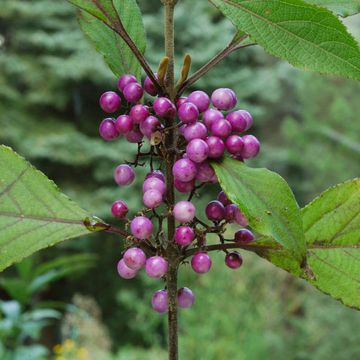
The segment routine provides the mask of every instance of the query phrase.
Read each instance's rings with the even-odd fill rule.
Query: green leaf
[[[299,207],[291,190],[284,179],[277,174],[266,169],[255,169],[247,167],[243,162],[227,158],[219,162],[211,162],[221,186],[231,201],[238,205],[241,210],[248,219],[252,228],[262,235],[273,238],[280,244],[290,251],[300,264],[305,256],[305,243],[302,222]]]
[[[37,170],[16,153],[6,146],[0,146],[0,167],[1,171],[0,178],[0,271],[29,255],[43,248],[51,246],[61,241],[90,233],[83,222],[89,215],[76,204],[60,192],[54,183],[47,178],[44,174]]]
[[[345,27],[337,17],[328,10],[305,2],[301,0],[260,0],[256,1],[240,0],[209,0],[226,16],[230,19],[237,28],[246,32],[255,41],[271,54],[286,60],[294,66],[308,70],[343,76],[360,80],[360,50],[355,40],[347,31]]]
[[[320,6],[325,7],[329,9],[335,13],[344,17],[350,16],[360,12],[360,0],[306,0],[307,3],[314,4]]]

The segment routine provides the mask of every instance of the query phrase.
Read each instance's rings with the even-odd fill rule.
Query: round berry
[[[117,200],[112,204],[111,211],[114,217],[121,219],[125,218],[129,210],[127,205],[126,202],[125,202],[121,200]]]
[[[159,290],[154,293],[151,301],[152,307],[156,312],[161,313],[166,313],[168,309],[168,295],[166,290],[164,288],[163,290]]]
[[[225,218],[227,221],[227,222],[231,223],[235,222],[236,213],[238,212],[238,207],[234,204],[229,204],[225,206]]]
[[[209,164],[208,162],[204,162],[200,164],[199,163],[197,167],[197,171],[196,180],[197,180],[204,183],[207,182],[212,182],[215,173],[213,169]]]
[[[99,133],[102,138],[107,141],[110,141],[116,139],[119,135],[119,133],[116,128],[115,122],[113,119],[109,118],[107,118],[102,121],[99,126]]]
[[[166,185],[163,180],[161,180],[157,177],[153,176],[155,177],[150,177],[145,180],[143,184],[143,191],[144,193],[148,191],[149,190],[154,190],[158,191],[161,195],[164,195],[166,192]]]
[[[181,121],[186,124],[188,124],[196,122],[199,116],[199,111],[197,107],[193,103],[187,102],[181,105],[178,110],[178,116]]]
[[[153,116],[148,116],[140,125],[140,129],[141,133],[147,137],[149,139],[151,139],[151,136],[153,132],[154,132],[161,127],[161,123],[160,123],[159,119]]]
[[[159,170],[152,170],[154,171],[150,171],[145,177],[145,181],[146,180],[150,178],[156,178],[164,182],[165,184],[165,177],[163,173]]]
[[[186,97],[179,97],[181,98],[177,99],[176,103],[176,107],[178,108],[183,104],[189,101],[187,99]]]
[[[236,269],[238,268],[242,265],[243,261],[242,257],[241,256],[238,252],[234,251],[235,252],[228,253],[225,258],[225,263],[228,267],[232,269]]]
[[[132,82],[125,86],[125,87],[123,90],[123,94],[126,100],[131,103],[135,103],[139,101],[142,98],[143,94],[143,90],[142,86],[138,83],[136,82]]]
[[[193,220],[195,216],[195,207],[191,202],[183,200],[179,202],[174,206],[173,213],[174,216],[177,221],[187,223],[185,222],[189,222]]]
[[[221,138],[225,138],[229,136],[231,134],[232,130],[232,128],[230,122],[225,119],[221,119],[218,121],[213,123],[211,127],[211,129],[212,135],[217,136]]]
[[[218,200],[214,200],[210,202],[209,202],[205,209],[206,215],[209,220],[216,221],[220,221],[224,219],[225,217],[225,208],[223,204],[219,201]]]
[[[150,208],[151,209],[158,207],[163,201],[163,196],[159,191],[152,189],[150,189],[145,192],[143,196],[143,201],[146,207]]]
[[[185,138],[188,142],[194,139],[205,139],[207,136],[207,132],[208,132],[206,127],[203,123],[199,122],[195,122],[194,124],[190,124],[185,127],[183,131],[183,134]]]
[[[222,139],[216,136],[209,136],[205,140],[209,148],[208,157],[211,158],[220,158],[224,153],[225,149],[225,145]]]
[[[203,121],[205,125],[206,125],[208,129],[211,129],[212,124],[215,122],[219,121],[219,120],[224,118],[223,114],[218,110],[216,109],[210,109],[206,110],[203,116]]]
[[[137,273],[137,271],[130,268],[126,265],[124,259],[122,259],[118,262],[117,267],[118,274],[123,278],[126,279],[131,279],[135,277]]]
[[[142,141],[143,137],[143,135],[137,127],[135,127],[127,133],[126,134],[125,136],[128,142],[133,143],[138,143]]]
[[[123,259],[125,263],[129,268],[137,271],[141,269],[145,265],[146,261],[146,256],[144,252],[139,248],[135,247],[127,249],[123,255]]]
[[[210,104],[210,97],[203,91],[195,91],[191,93],[190,94],[187,99],[188,99],[188,101],[194,104],[195,104],[199,111],[199,112],[203,112],[207,110],[209,108]]]
[[[226,118],[231,124],[234,132],[242,132],[247,130],[252,126],[253,120],[251,114],[244,110],[238,110],[233,112],[232,112],[227,115]]]
[[[129,165],[125,164],[120,164],[122,165],[117,166],[115,170],[114,175],[115,182],[119,185],[127,185],[131,184],[134,180],[135,178],[135,174],[133,169]]]
[[[244,145],[242,150],[241,153],[242,158],[247,159],[253,158],[254,157],[259,153],[260,149],[260,143],[256,137],[252,135],[246,135],[242,137],[242,138]]]
[[[153,225],[152,223],[147,217],[143,216],[137,216],[131,221],[130,225],[130,229],[133,236],[137,238],[142,240],[147,239],[150,237],[153,231]]]
[[[225,144],[227,149],[229,153],[234,154],[238,154],[242,151],[244,144],[244,143],[241,137],[237,135],[231,135],[226,139]]]
[[[118,94],[112,91],[108,91],[101,95],[100,100],[100,105],[102,109],[102,110],[108,113],[112,113],[116,111],[121,105],[121,99]]]
[[[135,76],[130,74],[125,74],[121,76],[120,77],[118,80],[118,89],[122,92],[127,85],[131,83],[137,83],[137,80]]]
[[[176,243],[181,246],[185,246],[189,245],[193,241],[195,237],[195,233],[193,229],[189,226],[180,226],[176,228],[174,238]]]
[[[176,112],[176,108],[175,106],[168,98],[164,97],[160,97],[155,100],[153,104],[153,108],[156,114],[161,117],[164,118],[172,118],[175,116]]]
[[[207,144],[204,140],[200,139],[194,139],[189,142],[189,143],[186,148],[186,153],[189,159],[196,163],[200,163],[207,159],[207,155],[208,157],[209,148]]]
[[[178,289],[177,298],[178,306],[182,308],[191,308],[195,301],[195,297],[193,293],[189,288],[186,287]]]
[[[173,167],[172,171],[175,178],[176,179],[184,182],[188,182],[194,179],[195,179],[197,173],[197,169],[195,164],[190,159],[184,158],[176,161]]]
[[[157,89],[154,84],[152,80],[147,76],[144,81],[144,88],[147,93],[152,96],[156,96],[158,93]],[[157,79],[157,75],[155,72],[155,76]]]
[[[234,208],[234,222],[244,227],[248,226],[249,224],[247,219],[244,215],[237,206],[235,210]]]
[[[159,256],[154,256],[147,259],[145,267],[145,270],[148,276],[152,278],[160,278],[165,275],[168,269],[168,263],[163,257]]]
[[[192,180],[188,182],[183,182],[177,179],[174,179],[174,186],[179,192],[183,193],[187,193],[192,191],[195,187],[195,180]]]
[[[237,100],[234,92],[231,90],[227,88],[219,88],[212,93],[211,100],[213,104],[217,109],[222,110],[230,110],[234,107],[236,106]]]
[[[150,115],[148,107],[142,104],[137,104],[133,106],[132,107],[129,114],[135,124],[139,124],[141,123]]]
[[[205,252],[198,252],[192,257],[191,261],[191,265],[194,271],[198,273],[205,273],[209,271],[212,265],[212,261],[209,255]]]
[[[218,202],[219,201],[225,206],[232,204],[232,203],[228,198],[224,191],[220,191],[217,197]]]
[[[126,115],[121,115],[116,119],[115,124],[115,126],[119,134],[125,134],[132,130],[133,126],[134,123],[132,118],[130,116]]]
[[[250,230],[246,229],[239,229],[235,234],[235,241],[238,242],[250,242],[254,240],[254,236],[252,232]]]

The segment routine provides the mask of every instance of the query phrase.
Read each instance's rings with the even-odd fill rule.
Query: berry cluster
[[[166,245],[163,239],[162,220],[167,217],[170,211],[179,224],[176,228],[173,240],[178,248],[182,262],[191,253],[191,266],[195,272],[202,274],[210,270],[212,262],[206,248],[206,234],[211,233],[217,234],[223,245],[225,241],[248,243],[254,240],[252,232],[246,228],[248,221],[236,205],[231,202],[222,190],[216,199],[206,205],[205,214],[210,224],[204,222],[196,216],[196,208],[191,201],[194,194],[206,183],[217,183],[216,175],[208,160],[219,159],[227,152],[229,156],[241,161],[255,157],[260,149],[260,142],[252,135],[239,135],[251,128],[253,121],[252,117],[246,110],[233,110],[237,103],[237,96],[231,89],[221,88],[214,91],[210,98],[204,91],[194,91],[186,97],[180,97],[174,104],[168,97],[160,96],[146,104],[140,102],[145,92],[152,96],[158,96],[158,91],[148,76],[142,86],[133,75],[125,74],[118,79],[119,94],[112,91],[105,92],[100,99],[100,106],[106,113],[114,113],[120,110],[122,114],[116,118],[105,118],[99,126],[99,133],[104,140],[111,141],[123,135],[129,143],[138,143],[138,152],[136,162],[118,165],[114,172],[114,180],[120,186],[128,186],[136,179],[133,167],[137,167],[139,156],[150,156],[150,171],[145,177],[142,188],[144,208],[131,220],[127,218],[128,208],[124,201],[118,200],[113,203],[111,210],[114,217],[126,222],[125,226],[130,229],[128,246],[117,266],[118,274],[125,279],[133,279],[142,267],[149,277],[159,279],[165,276],[169,266],[166,254]],[[187,199],[181,200],[172,205],[168,203],[167,196],[168,191],[165,177],[161,170],[161,160],[157,171],[153,169],[153,158],[159,158],[164,161],[169,150],[165,145],[169,119],[176,121],[176,150],[176,160],[172,168],[173,186],[179,193],[188,194]],[[168,297],[166,288],[155,292],[152,298],[152,308],[162,314],[168,310]],[[193,292],[185,287],[178,290],[177,306],[185,308],[191,307],[195,299]],[[226,251],[225,264],[232,269],[240,268],[243,261],[240,253]],[[225,225],[232,223],[242,226],[231,240],[224,239]],[[144,137],[150,141],[150,151],[146,153],[141,152]],[[158,219],[158,228],[155,234],[153,220]],[[162,205],[165,210],[160,215],[158,212]]]

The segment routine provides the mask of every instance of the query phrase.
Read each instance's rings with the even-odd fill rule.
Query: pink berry
[[[149,179],[147,178],[153,178],[151,177],[157,178],[165,183],[165,177],[163,173],[159,170],[154,170],[150,172],[145,176],[145,180]]]
[[[145,192],[143,196],[143,201],[146,207],[152,209],[157,207],[160,206],[163,201],[163,196],[158,190],[150,189]]]
[[[232,203],[228,198],[224,191],[220,191],[217,197],[217,201],[218,200],[225,206],[232,204]]]
[[[229,153],[234,154],[238,154],[242,151],[244,144],[244,143],[241,137],[237,135],[231,135],[226,139],[225,144],[227,149]]]
[[[112,91],[108,91],[108,92],[103,93],[100,98],[100,105],[103,111],[107,112],[108,113],[112,113],[116,111],[121,105],[121,99],[118,94]]]
[[[256,137],[252,135],[246,135],[242,137],[242,139],[244,144],[241,153],[242,158],[247,159],[253,158],[254,157],[259,153],[260,149],[260,143]]]
[[[155,100],[153,104],[153,108],[156,114],[161,117],[164,118],[171,118],[175,117],[176,113],[176,108],[175,106],[168,98],[164,97],[160,97]]]
[[[217,136],[221,138],[225,138],[229,136],[231,134],[232,130],[232,128],[230,122],[224,119],[220,119],[219,121],[213,123],[211,127],[211,131],[212,135]]]
[[[183,134],[185,138],[188,142],[194,139],[204,139],[208,136],[207,135],[208,132],[206,127],[203,123],[199,122],[195,122],[194,124],[190,124],[185,127],[183,131]]]
[[[182,308],[191,308],[195,301],[195,297],[193,293],[189,288],[185,287],[178,290],[177,297],[178,306]]]
[[[163,180],[161,180],[157,177],[150,177],[146,179],[143,184],[143,191],[144,193],[148,191],[149,190],[155,190],[159,192],[160,192],[161,195],[164,195],[166,192],[166,185]]]
[[[132,82],[125,86],[125,87],[123,90],[123,94],[126,100],[131,103],[135,103],[139,101],[142,98],[143,94],[143,89],[139,83],[135,82]]]
[[[158,93],[157,89],[154,84],[152,80],[147,76],[144,81],[144,88],[147,93],[152,96],[156,96]],[[157,79],[157,75],[155,72],[155,76]]]
[[[125,218],[128,212],[128,208],[127,203],[121,200],[117,200],[112,204],[111,211],[114,217],[121,219]]]
[[[194,271],[198,273],[205,273],[209,271],[212,265],[212,261],[209,255],[205,252],[198,252],[192,257],[191,261],[191,265]]]
[[[249,224],[247,219],[244,215],[237,206],[235,210],[234,208],[234,222],[244,227],[248,226]]]
[[[142,141],[143,137],[143,135],[138,128],[139,127],[135,127],[127,133],[126,134],[125,136],[128,142],[133,143],[138,143]]]
[[[183,193],[187,193],[192,191],[195,187],[195,180],[192,180],[188,182],[183,182],[177,179],[174,179],[174,186],[179,192]]]
[[[135,277],[137,273],[137,271],[130,268],[125,264],[124,259],[122,259],[118,262],[117,267],[118,274],[123,278],[126,279],[131,279]]]
[[[193,91],[188,97],[188,101],[194,104],[195,104],[199,111],[199,112],[203,112],[207,110],[209,108],[210,104],[210,98],[205,92],[201,91]]]
[[[186,97],[179,97],[181,98],[177,99],[176,103],[176,107],[178,108],[184,103],[188,102]]]
[[[212,182],[214,177],[215,173],[213,169],[209,164],[209,163],[205,161],[205,162],[198,164],[197,168],[197,172],[196,179],[197,180],[204,183],[207,182]]]
[[[99,126],[99,133],[102,138],[107,141],[110,141],[116,139],[119,135],[119,133],[116,128],[115,122],[113,119],[109,118],[107,118],[102,121]]]
[[[125,164],[118,165],[114,172],[114,176],[115,182],[119,185],[121,185],[125,186],[130,184],[134,181],[135,177],[135,175],[134,171],[129,165]]]
[[[174,238],[176,243],[181,246],[185,246],[189,245],[193,241],[195,237],[195,233],[193,229],[189,226],[180,226],[176,228]]]
[[[121,76],[120,77],[118,81],[118,89],[122,92],[127,85],[131,83],[137,83],[137,80],[135,76],[130,74],[125,74]]]
[[[197,107],[193,103],[187,102],[181,105],[178,110],[178,116],[181,121],[186,124],[188,124],[196,122],[199,116],[199,111]]]
[[[223,204],[219,201],[218,200],[214,200],[214,201],[209,202],[205,209],[206,215],[209,220],[216,221],[220,221],[224,219],[225,217],[225,208]]]
[[[224,153],[225,149],[225,145],[223,141],[220,137],[214,136],[209,136],[205,140],[209,148],[208,158],[220,158]]]
[[[136,271],[140,270],[145,265],[146,261],[146,256],[144,252],[139,248],[135,247],[127,249],[123,255],[123,259],[126,265],[127,266],[131,269],[135,270]]]
[[[212,93],[211,100],[213,104],[217,109],[222,110],[230,110],[234,107],[236,106],[237,101],[235,93],[230,89],[224,88],[219,88]]]
[[[206,110],[203,116],[203,121],[205,125],[206,125],[208,129],[211,129],[212,124],[215,122],[219,121],[219,120],[224,118],[223,114],[218,110],[216,109],[210,109]]]
[[[147,259],[145,267],[145,270],[148,276],[152,278],[159,278],[163,277],[166,273],[168,269],[168,263],[163,257],[159,256],[154,256]]]
[[[243,261],[242,257],[241,256],[238,252],[234,251],[235,252],[228,253],[225,258],[225,263],[228,267],[232,269],[236,269],[238,268],[242,265]]]
[[[142,240],[150,238],[151,235],[153,231],[153,225],[152,223],[147,217],[143,216],[137,216],[131,221],[130,225],[130,229],[133,236],[137,238]]]
[[[187,182],[191,181],[196,178],[197,170],[195,163],[190,160],[191,159],[184,158],[176,161],[173,167],[172,171],[175,178],[175,179],[179,180],[183,182]]]
[[[115,126],[119,134],[125,134],[132,130],[133,126],[134,123],[132,118],[130,116],[126,115],[121,115],[116,119]]]
[[[141,123],[150,115],[148,107],[142,104],[137,104],[133,106],[132,107],[129,114],[135,124],[139,124]]]
[[[200,163],[207,159],[209,148],[207,144],[204,140],[200,139],[194,139],[189,142],[189,143],[186,148],[186,153],[189,159],[196,163]]]
[[[235,241],[238,242],[250,242],[254,240],[254,236],[252,232],[250,230],[246,229],[239,229],[235,234]]]
[[[231,124],[234,132],[242,132],[247,130],[252,126],[253,120],[251,114],[244,110],[238,110],[233,112],[232,112],[227,115],[226,118]]]
[[[156,312],[161,313],[166,313],[168,310],[168,295],[166,290],[164,288],[163,290],[159,290],[154,293],[151,301],[152,307]]]
[[[154,132],[161,127],[161,123],[160,123],[159,119],[153,116],[148,116],[140,125],[140,129],[141,133],[147,137],[149,139],[151,139],[151,136],[153,132]]]
[[[174,206],[173,213],[174,216],[177,221],[185,223],[193,220],[195,216],[195,207],[191,202],[183,200],[179,202]]]

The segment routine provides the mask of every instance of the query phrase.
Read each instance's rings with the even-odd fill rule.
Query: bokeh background
[[[98,107],[98,97],[103,91],[116,88],[116,80],[81,32],[77,24],[75,10],[64,0],[0,0],[0,142],[12,147],[57,183],[64,192],[94,214],[110,221],[110,204],[119,197],[128,201],[134,211],[141,207],[140,189],[141,169],[136,184],[124,190],[119,189],[112,181],[112,169],[125,159],[130,159],[136,148],[121,141],[106,143],[99,138],[97,130],[103,115]],[[115,266],[122,249],[121,239],[104,233],[67,242],[43,251],[2,273],[0,279],[0,360],[69,359],[123,360],[166,359],[166,318],[153,312],[149,303],[152,292],[162,285],[142,275],[132,282],[117,277]],[[244,253],[245,264],[240,271],[232,271],[223,265],[223,254],[214,254],[214,267],[208,275],[195,276],[187,265],[181,269],[180,286],[189,286],[196,292],[197,301],[192,310],[180,311],[180,353],[182,359],[197,360],[248,359],[305,360],[360,359],[360,313],[346,307],[252,254]],[[240,107],[249,110],[255,118],[254,132],[263,144],[261,154],[251,165],[267,167],[280,173],[291,185],[302,207],[327,187],[360,175],[360,83],[350,80],[325,77],[300,71],[254,47],[233,54],[194,86],[211,92],[217,87],[231,87],[238,93]],[[232,25],[205,1],[180,0],[176,12],[176,53],[179,63],[185,53],[192,54],[194,71],[225,45],[233,33]],[[140,0],[148,41],[146,56],[155,69],[163,54],[162,11],[159,0]],[[345,21],[358,40],[360,33],[360,17],[355,15]],[[199,206],[215,196],[217,189],[198,198]]]

